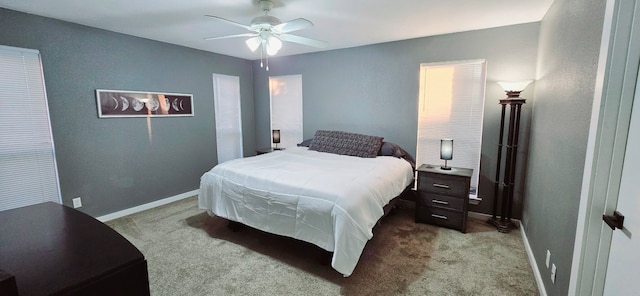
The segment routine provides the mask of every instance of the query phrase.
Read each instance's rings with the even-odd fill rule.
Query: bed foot
[[[333,254],[333,252],[331,252],[321,249],[320,252],[320,262],[321,264],[326,266],[330,265]]]
[[[238,222],[229,220],[228,223],[227,227],[233,232],[237,232],[241,230],[243,226],[244,225]]]

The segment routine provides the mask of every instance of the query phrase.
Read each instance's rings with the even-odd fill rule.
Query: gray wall
[[[256,141],[258,146],[270,147],[268,76],[302,74],[303,88],[304,138],[311,138],[317,129],[332,129],[383,136],[385,140],[399,144],[415,156],[417,128],[417,115],[420,63],[481,59],[487,59],[487,81],[479,194],[485,199],[479,206],[471,206],[471,211],[491,213],[500,115],[498,100],[507,97],[495,81],[533,79],[535,75],[539,23],[526,24],[436,36],[316,53],[285,57],[269,58],[270,71],[260,68],[258,60],[253,62],[254,74]],[[531,103],[523,107],[523,130],[520,155],[522,173],[526,160],[527,132]],[[520,217],[521,201],[518,196],[515,207],[515,216]],[[529,86],[522,96],[532,100],[533,87]],[[449,164],[456,166],[455,157]]]
[[[255,150],[252,68],[250,61],[215,54],[27,14],[0,8],[0,44],[40,50],[42,58],[58,166],[63,203],[70,206],[72,198],[79,196],[83,198],[83,211],[94,216],[99,216],[197,189],[201,174],[217,164],[212,83],[212,73],[239,76],[241,85],[244,150],[250,152]],[[189,93],[194,95],[195,117],[98,119],[97,115],[95,89],[111,89]]]
[[[595,88],[595,81],[604,15],[605,0],[556,0],[542,21],[540,32],[538,60],[539,64],[530,134],[530,159],[527,173],[523,223],[547,291],[548,295],[567,295],[568,289],[582,180],[591,112]],[[556,284],[550,282],[550,270],[545,267],[546,249],[551,251],[551,260],[558,268]]]

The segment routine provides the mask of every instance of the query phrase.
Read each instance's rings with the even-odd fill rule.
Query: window
[[[280,141],[279,148],[294,147],[303,140],[303,124],[302,85],[302,75],[292,75],[286,76],[269,77],[269,82],[271,114],[271,130],[280,130]]]
[[[440,160],[440,139],[449,138],[454,140],[453,153],[453,158],[447,165],[474,169],[471,181],[471,188],[477,188],[481,153],[482,129],[485,96],[486,74],[486,62],[482,60],[421,64],[420,76],[418,134],[416,156],[417,163],[441,164],[445,161]]]
[[[45,88],[39,51],[4,46],[0,46],[0,192],[0,211],[50,201],[61,203],[56,163]]]
[[[213,74],[214,105],[215,111],[216,137],[218,164],[230,160],[243,157],[240,95],[239,77]]]

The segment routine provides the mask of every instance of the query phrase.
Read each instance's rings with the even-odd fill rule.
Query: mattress
[[[209,214],[236,221],[261,230],[306,241],[333,253],[331,264],[334,269],[346,276],[351,275],[368,240],[373,237],[372,229],[383,214],[383,208],[390,200],[399,195],[413,181],[413,171],[408,161],[388,156],[379,156],[375,158],[364,158],[312,151],[304,147],[295,147],[270,153],[223,162],[201,176],[199,199],[199,208],[206,209]]]

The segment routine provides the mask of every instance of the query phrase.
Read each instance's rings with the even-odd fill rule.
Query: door
[[[638,295],[640,288],[640,281],[637,280],[640,273],[640,236],[640,192],[640,188],[637,183],[640,178],[640,113],[640,78],[636,84],[636,88],[630,122],[617,206],[617,211],[624,215],[624,222],[622,230],[618,229],[613,231],[608,265],[606,274],[604,295]]]

